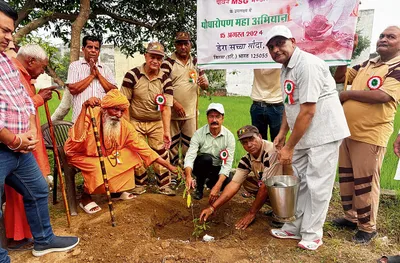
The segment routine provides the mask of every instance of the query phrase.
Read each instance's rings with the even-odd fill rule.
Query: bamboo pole
[[[68,227],[70,227],[71,223],[69,207],[67,200],[65,188],[64,179],[62,175],[61,164],[58,150],[57,141],[55,135],[54,127],[51,120],[51,116],[48,105],[47,101],[44,102],[44,103],[47,121],[48,121],[49,129],[53,147],[54,157],[56,164],[61,190],[67,217]],[[55,90],[52,90],[57,93],[59,100],[61,100],[61,95],[59,91]]]
[[[113,206],[111,196],[109,189],[108,180],[105,166],[104,159],[101,148],[100,138],[96,122],[95,116],[94,116],[92,108],[90,106],[88,107],[90,115],[94,133],[95,138],[96,142],[97,150],[99,157],[100,165],[102,173],[104,184],[105,189],[108,201],[108,206],[109,208],[112,225],[114,227],[116,226],[116,222],[115,219]]]

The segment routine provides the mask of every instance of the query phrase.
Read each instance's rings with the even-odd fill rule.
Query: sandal
[[[144,185],[138,185],[130,192],[135,195],[140,195],[146,192],[146,186]]]
[[[301,240],[301,236],[298,236],[287,231],[286,231],[279,229],[271,229],[271,231],[270,231],[272,235],[273,236],[280,239],[292,239]]]
[[[101,211],[101,207],[100,207],[93,201],[84,206],[80,201],[79,206],[80,207],[88,214],[93,214],[98,212]],[[97,210],[91,211],[93,208],[98,208]]]
[[[317,239],[319,240],[311,241],[307,241],[303,240],[298,243],[298,247],[307,250],[314,251],[320,247],[323,243],[321,239]]]
[[[124,200],[130,200],[136,197],[136,196],[131,193],[125,192],[121,192],[123,193],[111,193],[111,197],[113,201]]]
[[[165,187],[161,187],[158,189],[158,193],[169,196],[174,196],[176,195],[176,191],[170,188],[172,187],[168,186],[163,186]]]
[[[379,260],[378,258],[377,263],[400,263],[400,255],[395,255],[397,256],[382,256]]]

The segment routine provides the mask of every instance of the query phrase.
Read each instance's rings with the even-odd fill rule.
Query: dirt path
[[[385,243],[385,239],[379,238],[371,244],[366,246],[356,245],[351,242],[352,232],[334,229],[328,225],[325,229],[324,245],[316,252],[304,251],[296,247],[296,241],[290,240],[279,240],[271,237],[268,233],[269,229],[268,218],[262,213],[258,214],[255,222],[246,230],[234,230],[234,223],[248,210],[253,199],[245,199],[238,195],[229,203],[219,210],[217,214],[208,225],[212,228],[206,232],[217,240],[208,243],[197,240],[192,236],[193,226],[191,209],[185,208],[185,202],[180,195],[172,197],[146,193],[132,201],[114,203],[117,223],[116,227],[111,227],[108,209],[104,199],[100,199],[99,203],[104,210],[94,215],[88,215],[79,210],[79,215],[72,218],[72,227],[67,229],[61,203],[52,209],[54,231],[58,234],[77,234],[81,239],[80,245],[72,251],[67,253],[55,253],[46,255],[40,258],[33,257],[30,252],[11,252],[12,262],[41,262],[45,263],[70,262],[160,262],[168,263],[177,262],[235,262],[239,263],[258,262],[372,262],[384,254],[392,254],[399,249],[399,245]],[[198,218],[201,208],[206,207],[207,197],[200,201],[194,202],[194,214]],[[339,208],[337,204],[333,204],[330,209],[330,215],[336,214]]]

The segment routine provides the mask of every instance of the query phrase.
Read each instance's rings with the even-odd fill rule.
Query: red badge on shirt
[[[294,100],[293,95],[295,89],[295,85],[293,81],[289,80],[285,80],[284,85],[284,90],[286,94],[285,103],[291,104],[289,105],[295,104]]]
[[[166,104],[166,99],[164,95],[162,94],[158,94],[158,96],[157,94],[155,98],[155,102],[157,105],[157,110],[159,111],[163,111],[164,107]]]
[[[223,164],[226,164],[226,162],[229,156],[229,152],[225,149],[223,150],[221,150],[219,155],[220,155],[221,160],[225,163]]]
[[[367,84],[368,88],[371,90],[376,90],[380,88],[382,86],[383,82],[382,78],[379,76],[372,76],[372,77],[368,79]]]

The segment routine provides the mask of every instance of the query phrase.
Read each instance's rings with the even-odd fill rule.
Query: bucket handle
[[[296,171],[298,177],[301,177],[302,174],[300,174],[298,169],[294,166],[291,164],[292,168]],[[278,164],[280,164],[279,160],[278,162],[277,160],[276,162],[272,164],[269,168],[270,169],[271,169]],[[264,181],[262,182],[266,183],[266,180],[268,179],[261,180]]]

